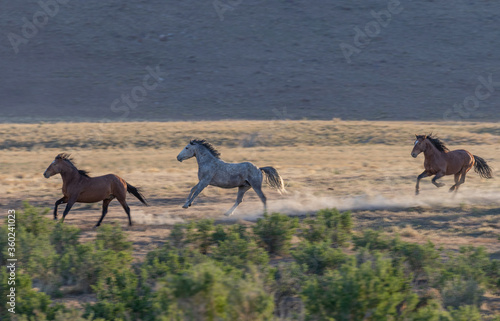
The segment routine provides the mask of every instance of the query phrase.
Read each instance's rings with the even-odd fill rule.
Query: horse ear
[[[192,139],[190,142],[190,145],[194,145],[194,141]]]
[[[418,140],[418,135],[416,134],[415,135],[415,136]]]
[[[424,140],[427,139],[428,135],[423,135],[424,139],[423,137]]]

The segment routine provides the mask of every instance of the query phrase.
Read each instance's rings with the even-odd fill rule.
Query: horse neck
[[[70,183],[78,179],[80,175],[78,171],[75,167],[68,165],[66,165],[61,169],[60,174],[61,176],[64,184]]]
[[[209,163],[214,163],[218,161],[218,159],[209,151],[204,147],[203,146],[199,146],[196,153],[196,157],[199,168],[204,165],[208,164]]]
[[[424,154],[425,158],[430,159],[432,159],[441,156],[441,153],[431,142],[427,141],[425,151],[424,149]]]

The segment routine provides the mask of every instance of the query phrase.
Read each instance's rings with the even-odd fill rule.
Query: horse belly
[[[233,188],[241,186],[246,184],[246,182],[244,178],[240,175],[227,175],[229,176],[221,177],[217,176],[213,178],[211,182],[210,181],[210,185],[222,188]]]
[[[98,188],[88,189],[81,191],[78,197],[77,202],[86,203],[93,203],[101,201],[108,198],[112,196],[112,193],[110,189],[106,187],[107,188],[102,188],[96,187]]]

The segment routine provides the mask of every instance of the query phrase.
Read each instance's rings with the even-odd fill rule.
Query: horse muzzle
[[[416,153],[411,153],[411,155],[413,158],[417,158],[418,154]]]
[[[49,178],[50,176],[47,172],[46,170],[43,174],[43,175],[45,178]]]
[[[179,162],[182,162],[183,160],[184,159],[178,156],[177,159]]]

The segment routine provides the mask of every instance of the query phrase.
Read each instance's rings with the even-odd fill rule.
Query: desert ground
[[[249,191],[234,215],[228,218],[222,214],[235,202],[236,189],[205,188],[188,210],[181,208],[191,187],[197,183],[197,167],[195,158],[179,163],[175,157],[191,138],[207,138],[222,152],[222,159],[228,162],[250,161],[259,166],[275,166],[283,177],[288,193],[281,195],[265,186],[269,210],[303,217],[323,208],[330,207],[353,211],[356,229],[375,228],[419,242],[433,241],[437,246],[455,250],[464,245],[485,246],[495,259],[500,257],[500,220],[500,184],[497,178],[484,180],[471,170],[456,196],[447,192],[454,179],[450,175],[441,180],[448,185],[438,190],[427,178],[422,181],[420,196],[414,194],[416,177],[423,169],[423,154],[414,160],[410,155],[415,133],[436,133],[452,149],[464,148],[486,159],[493,168],[500,168],[500,125],[491,123],[360,122],[332,121],[238,121],[151,123],[108,123],[5,124],[0,126],[1,168],[0,183],[3,191],[0,201],[3,217],[9,208],[20,208],[23,201],[51,209],[61,194],[62,180],[59,175],[46,179],[41,174],[59,152],[72,153],[78,168],[89,170],[93,176],[115,173],[133,185],[141,187],[151,206],[146,207],[129,194],[128,199],[132,209],[133,227],[127,227],[126,215],[117,201],[112,202],[103,224],[117,223],[124,227],[133,242],[137,259],[163,242],[173,224],[203,218],[212,218],[223,224],[239,221],[251,225],[263,212],[262,204],[253,190]],[[75,204],[64,223],[83,228],[85,237],[92,238],[96,233],[93,227],[100,216],[100,204]],[[65,206],[59,206],[60,215]]]

